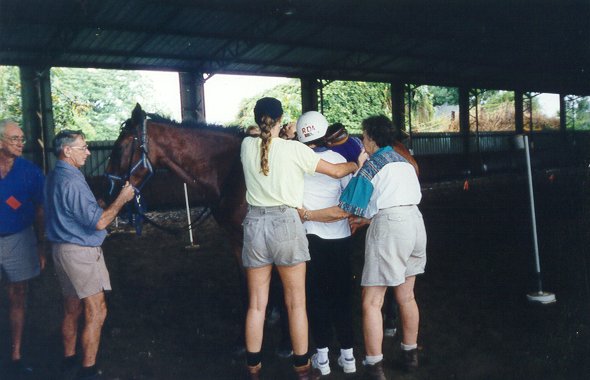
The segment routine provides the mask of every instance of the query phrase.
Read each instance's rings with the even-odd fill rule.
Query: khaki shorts
[[[243,222],[244,232],[244,241],[242,253],[243,267],[248,268],[253,268],[265,266],[273,263],[278,266],[290,266],[310,260],[307,237],[297,211],[293,208],[286,206],[263,207],[249,206],[249,210]]]
[[[405,282],[405,278],[424,273],[426,262],[426,233],[422,216],[416,205],[394,207],[381,210],[374,216],[367,232],[365,247],[365,259],[361,282],[361,286],[397,286]]]
[[[53,259],[56,272],[62,288],[62,292],[64,296],[75,297],[82,299],[99,293],[106,290],[111,290],[109,274],[104,259],[103,253],[101,247],[86,247],[73,244],[52,243],[52,249]]]

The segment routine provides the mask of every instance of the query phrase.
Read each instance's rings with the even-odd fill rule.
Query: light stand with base
[[[524,145],[526,156],[530,205],[534,248],[537,285],[538,291],[527,294],[528,301],[543,304],[551,304],[556,302],[556,298],[555,294],[549,292],[543,291],[542,286],[541,272],[539,254],[536,224],[535,206],[533,188],[531,165],[528,136],[523,134]]]
[[[191,220],[190,209],[188,194],[187,184],[185,182],[184,185],[184,190],[186,209],[187,214],[188,224],[189,237],[190,245],[186,246],[185,249],[190,250],[195,250],[200,248],[200,245],[194,243],[192,229],[193,228]]]

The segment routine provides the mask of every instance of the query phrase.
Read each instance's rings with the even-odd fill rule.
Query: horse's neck
[[[233,141],[231,135],[220,135],[213,131],[168,128],[170,129],[160,131],[161,141],[154,141],[158,146],[158,166],[163,166],[168,168],[189,186],[196,188],[208,199],[218,199],[221,194],[221,189],[233,164],[234,156],[239,156],[239,144]],[[214,143],[209,143],[214,140],[224,140]],[[219,159],[219,157],[226,157],[226,159]]]

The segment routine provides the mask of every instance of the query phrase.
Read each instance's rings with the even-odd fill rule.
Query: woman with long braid
[[[248,213],[244,221],[244,243],[242,258],[247,278],[249,301],[245,327],[247,369],[250,379],[259,379],[261,371],[261,354],[264,324],[272,267],[276,265],[284,290],[284,297],[289,319],[289,328],[293,349],[293,363],[298,379],[318,379],[322,375],[311,367],[308,352],[308,323],[306,311],[305,279],[306,263],[310,258],[306,235],[296,208],[301,208],[303,201],[303,174],[323,173],[338,179],[357,170],[357,163],[332,164],[322,160],[310,148],[299,142],[280,139],[279,134],[283,112],[281,103],[276,99],[267,97],[258,100],[254,109],[255,119],[260,128],[260,137],[246,137],[242,143],[241,156],[247,190]]]

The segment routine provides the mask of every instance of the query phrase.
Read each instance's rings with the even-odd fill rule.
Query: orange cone
[[[464,192],[465,191],[469,191],[469,184],[468,180],[465,180],[463,187]]]

